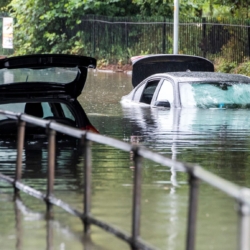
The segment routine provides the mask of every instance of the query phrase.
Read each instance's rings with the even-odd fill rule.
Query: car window
[[[36,116],[40,118],[51,117],[65,117],[75,121],[75,118],[70,110],[67,106],[66,104],[61,103],[56,104],[54,103],[42,102],[40,106],[42,107],[41,116],[38,116],[34,113],[36,113],[36,109],[32,109],[32,114],[30,112],[29,115],[32,115]],[[5,110],[17,113],[25,113],[25,111],[26,103],[12,103],[8,104],[0,104],[0,110]],[[2,115],[0,115],[0,120],[2,119],[6,119],[6,116]],[[32,107],[33,106],[38,104],[40,103],[30,103]],[[57,109],[59,108],[60,110]],[[60,111],[61,109],[61,113]]]
[[[5,110],[17,113],[22,113],[24,112],[25,104],[26,103],[12,103],[10,104],[0,104],[0,110]],[[2,115],[0,115],[0,120],[5,119],[6,119],[6,116]]]
[[[143,84],[137,88],[134,95],[133,99],[134,101],[138,101],[139,103],[141,96],[141,95],[143,91],[144,87],[145,89],[145,84]]]
[[[0,82],[0,84],[7,84],[25,82],[30,83],[28,82],[55,83],[66,84],[72,82],[77,76],[79,71],[77,67],[75,68],[62,68],[57,67],[53,68],[37,69],[35,70],[26,68],[18,69],[0,69],[0,78],[4,80]]]
[[[249,93],[250,95],[250,86],[247,82],[247,84],[239,82],[193,82],[188,83],[180,83],[180,92],[181,102],[183,107],[189,107],[212,108],[249,108],[250,106]]]
[[[141,97],[140,102],[148,104],[150,104],[155,91],[157,86],[159,82],[159,80],[155,80],[153,81],[149,81],[143,91]]]
[[[161,102],[169,102],[171,107],[171,105],[172,105],[174,97],[173,87],[172,83],[168,82],[170,81],[164,80],[160,89],[158,95],[156,99],[156,101]]]
[[[75,121],[75,118],[72,113],[67,106],[68,105],[62,104],[61,105],[61,106],[63,110],[65,117],[74,121]]]
[[[46,117],[53,116],[53,114],[50,106],[49,103],[45,102],[47,103],[44,102],[42,103],[41,103],[43,110],[43,117]]]

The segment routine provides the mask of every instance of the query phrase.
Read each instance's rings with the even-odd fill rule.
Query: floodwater
[[[103,134],[125,141],[145,146],[170,158],[185,162],[195,163],[216,174],[239,185],[250,187],[250,121],[249,110],[199,109],[183,109],[178,111],[161,108],[130,107],[121,105],[120,98],[132,90],[131,75],[123,73],[113,73],[90,71],[84,91],[79,99],[94,126]],[[47,249],[51,250],[82,249],[130,249],[127,244],[95,226],[91,226],[91,233],[89,237],[84,237],[82,224],[79,219],[55,207],[53,220],[48,221],[44,220],[46,208],[45,203],[21,193],[21,199],[13,203],[13,189],[7,184],[0,182],[0,234],[1,250]],[[152,245],[159,249],[178,250],[185,250],[186,217],[187,213],[188,191],[187,177],[185,173],[177,172],[145,159],[143,163],[143,177],[141,227],[141,237]],[[91,212],[97,218],[110,223],[127,232],[131,232],[132,190],[133,176],[133,163],[130,154],[103,145],[93,144],[93,170],[92,203]],[[202,183],[199,195],[198,222],[197,226],[196,249],[203,250],[217,249],[224,250],[237,249],[237,209],[235,200],[207,185]],[[76,145],[65,145],[58,143],[55,188],[55,196],[69,203],[78,210],[82,210],[83,165],[81,152]],[[46,145],[38,142],[30,142],[25,144],[24,159],[23,182],[46,193],[46,176],[47,154]],[[15,160],[15,142],[0,142],[0,167],[2,173],[13,176]]]

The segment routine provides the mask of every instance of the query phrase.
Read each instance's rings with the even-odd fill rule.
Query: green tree
[[[25,0],[21,1],[17,0],[12,0],[9,6],[11,14],[16,19],[15,30],[15,50],[16,54],[45,53],[45,52],[56,53],[78,53],[83,49],[83,45],[79,40],[81,36],[79,31],[73,38],[70,33],[76,25],[80,24],[84,14],[91,14],[115,16],[136,15],[139,8],[131,2],[133,0],[110,0],[104,1],[82,0],[62,0],[58,1],[54,0]],[[71,51],[73,47],[75,51]]]
[[[84,13],[87,14],[92,14],[108,16],[130,16],[139,15],[140,11],[139,7],[135,4],[133,0],[111,0],[101,1],[85,0],[84,3]]]
[[[0,9],[6,10],[5,9],[11,1],[12,0],[0,0]]]

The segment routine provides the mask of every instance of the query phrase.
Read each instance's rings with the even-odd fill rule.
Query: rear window
[[[73,68],[69,68],[53,67],[54,68],[32,69],[27,68],[19,69],[1,69],[0,72],[0,84],[9,84],[13,83],[30,82],[38,82],[57,83],[66,84],[71,82],[74,81],[77,76],[78,72],[79,71],[77,67]]]
[[[40,118],[51,118],[55,117],[60,118],[67,118],[73,121],[75,121],[75,117],[74,116],[66,104],[62,103],[53,103],[44,102],[40,103],[16,103],[4,104],[0,104],[0,110],[11,111],[11,112],[20,113],[26,113],[30,115]],[[0,120],[6,119],[6,116],[0,114]],[[27,109],[27,105],[30,105],[35,108],[29,109],[31,108]],[[24,111],[26,110],[28,111],[26,112]]]

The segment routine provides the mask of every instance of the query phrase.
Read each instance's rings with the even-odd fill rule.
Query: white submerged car
[[[182,108],[191,108],[195,107],[200,108],[250,108],[250,78],[246,76],[235,74],[220,73],[214,72],[214,68],[213,63],[204,58],[184,55],[152,55],[139,58],[133,64],[132,82],[134,89],[127,95],[122,97],[121,103],[126,104],[134,104],[147,105],[153,107]],[[151,74],[153,70],[156,74]]]

